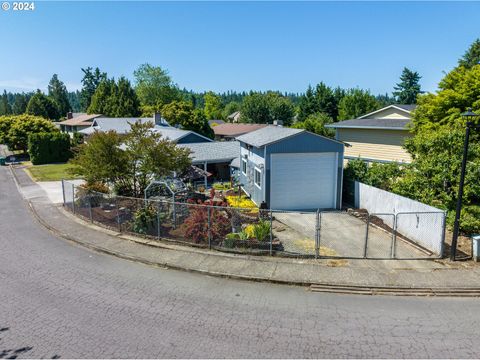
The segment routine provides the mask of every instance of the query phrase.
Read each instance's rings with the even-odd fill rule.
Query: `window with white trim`
[[[255,185],[259,188],[261,188],[261,171],[257,168],[255,168],[254,175],[254,181]]]
[[[245,158],[241,158],[242,162],[241,169],[243,174],[246,175],[247,173],[247,160]]]

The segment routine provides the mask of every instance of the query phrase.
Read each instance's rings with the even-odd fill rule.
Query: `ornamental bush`
[[[33,133],[28,136],[28,150],[32,164],[36,165],[43,164],[63,162],[68,161],[71,156],[70,145],[70,138],[67,134],[56,132],[51,133]]]

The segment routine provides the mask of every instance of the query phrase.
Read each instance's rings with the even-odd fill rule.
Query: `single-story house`
[[[343,161],[344,143],[311,133],[303,129],[296,129],[277,126],[268,126],[241,136],[236,139],[240,142],[240,174],[239,178],[242,188],[259,207],[264,201],[270,209],[287,210],[340,209],[342,200]]]
[[[67,133],[72,137],[74,133],[78,132],[91,126],[95,118],[102,116],[100,114],[96,114],[76,113],[68,112],[65,120],[58,123],[61,131]]]
[[[232,161],[238,159],[240,152],[240,145],[238,141],[220,142],[214,141],[212,142],[180,144],[177,146],[189,149],[191,152],[192,165],[200,167],[211,175],[209,180],[205,175],[204,177],[204,185],[207,186],[208,180],[212,181],[230,181],[232,174]]]
[[[233,140],[237,137],[244,134],[257,130],[268,125],[265,124],[257,124],[235,123],[225,123],[212,127],[215,134],[215,140],[222,141],[226,141]]]
[[[397,104],[391,105],[354,119],[331,124],[325,127],[336,129],[336,139],[351,145],[345,149],[345,160],[360,158],[370,162],[402,162],[409,163],[412,159],[403,146],[406,139],[412,136],[409,130],[409,126],[411,122],[411,115],[416,105],[408,105]]]
[[[211,142],[212,140],[193,131],[176,128],[169,125],[168,122],[157,113],[153,118],[115,118],[101,117],[95,118],[91,126],[78,132],[86,135],[90,135],[97,131],[115,131],[120,134],[127,134],[130,130],[130,124],[134,123],[137,121],[145,122],[149,121],[155,124],[154,130],[162,135],[162,137],[167,138],[171,141],[179,144],[205,142]]]

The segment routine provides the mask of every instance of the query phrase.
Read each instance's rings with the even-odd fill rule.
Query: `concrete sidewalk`
[[[433,288],[437,289],[454,288],[480,289],[480,268],[473,263],[450,263],[446,261],[414,260],[356,260],[296,259],[230,254],[176,245],[130,236],[105,229],[79,219],[64,210],[61,205],[52,204],[44,190],[30,179],[20,167],[11,168],[14,180],[39,222],[60,237],[91,249],[146,264],[233,278],[303,285],[317,284],[334,287],[409,288]]]

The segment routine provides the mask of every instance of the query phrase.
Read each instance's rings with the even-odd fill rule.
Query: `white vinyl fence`
[[[355,202],[355,207],[367,210],[371,214],[391,213],[395,215],[395,219],[383,220],[386,224],[396,230],[397,234],[406,238],[431,251],[436,254],[442,255],[445,232],[445,223],[446,213],[442,210],[405,197],[364,184],[360,182],[356,181],[354,186]]]

